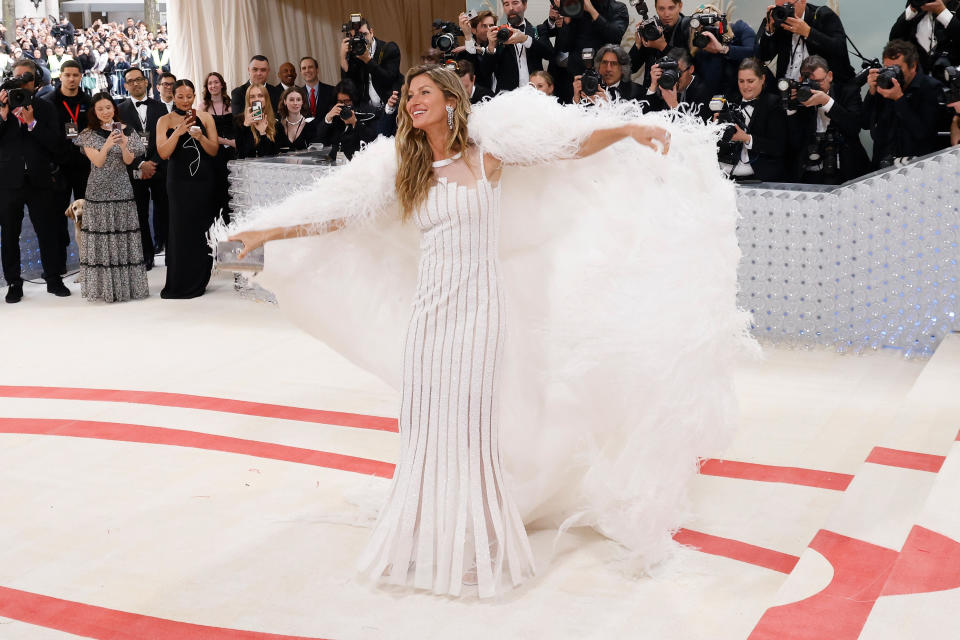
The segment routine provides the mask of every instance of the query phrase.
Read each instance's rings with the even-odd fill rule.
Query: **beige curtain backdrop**
[[[209,71],[220,71],[231,89],[247,81],[246,67],[250,57],[258,53],[266,55],[271,63],[270,83],[276,83],[276,70],[282,62],[289,61],[297,65],[300,58],[309,55],[319,60],[321,80],[333,85],[340,79],[338,58],[339,44],[342,38],[340,28],[352,12],[360,12],[369,20],[378,39],[396,42],[402,50],[402,72],[419,61],[419,54],[429,47],[432,22],[436,17],[454,21],[464,7],[463,0],[167,0],[168,29],[171,35],[172,72],[179,78],[189,78],[199,85]]]

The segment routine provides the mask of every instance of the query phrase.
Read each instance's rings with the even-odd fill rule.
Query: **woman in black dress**
[[[238,156],[240,159],[273,156],[279,155],[279,149],[277,131],[277,125],[269,96],[264,86],[259,84],[251,84],[246,93],[243,124],[237,132],[236,139]],[[259,109],[252,109],[255,103],[259,103]]]
[[[203,294],[210,277],[212,261],[206,239],[206,234],[216,215],[216,169],[215,158],[219,149],[217,130],[212,115],[203,111],[194,111],[195,115],[190,115],[195,98],[194,86],[190,80],[178,80],[174,86],[174,108],[172,112],[161,117],[157,123],[157,152],[161,158],[168,159],[167,174],[167,189],[169,209],[169,227],[166,251],[166,282],[160,297],[167,299],[182,299],[198,297]]]
[[[236,158],[236,145],[231,107],[231,98],[227,94],[225,81],[219,72],[210,72],[205,79],[203,97],[203,110],[212,116],[217,129],[219,148],[216,159],[217,171],[217,209],[224,222],[229,223],[228,162]]]
[[[279,104],[278,143],[282,151],[295,151],[306,150],[316,138],[316,122],[314,118],[307,117],[302,111],[304,104],[304,98],[300,88],[296,87],[290,87],[281,94]]]

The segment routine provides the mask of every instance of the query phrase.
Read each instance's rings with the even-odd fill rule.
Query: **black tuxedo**
[[[946,26],[942,25],[934,16],[933,24],[934,28],[933,33],[937,44],[933,51],[927,52],[917,39],[917,29],[927,12],[919,11],[915,17],[909,20],[906,17],[906,12],[901,12],[890,32],[890,40],[898,39],[908,41],[915,45],[920,57],[920,67],[927,73],[931,73],[935,58],[934,54],[941,51],[947,54],[953,64],[960,63],[960,14],[960,2],[953,0],[945,3],[953,14],[952,18]]]
[[[643,85],[648,88],[650,84],[650,68],[666,55],[671,48],[678,47],[689,51],[689,19],[681,13],[676,23],[672,27],[664,26],[663,37],[668,45],[661,51],[651,47],[639,47],[639,39],[629,50],[632,74],[638,72],[642,66],[645,70],[643,81]]]
[[[471,54],[465,50],[458,53],[455,58],[458,61],[469,61],[473,66],[477,85],[488,87],[492,87],[493,81],[492,64],[486,64],[486,58],[493,55],[486,50],[486,45],[475,41],[476,53]]]
[[[488,87],[475,84],[473,94],[470,98],[471,104],[476,104],[483,101],[486,98],[491,98],[495,95]]]
[[[58,209],[66,183],[57,162],[63,148],[63,133],[53,105],[44,100],[34,98],[32,106],[35,119],[33,129],[21,123],[11,110],[5,120],[0,120],[0,251],[5,279],[9,285],[22,283],[19,244],[24,206],[28,207],[30,218],[38,237],[44,278],[50,282],[59,280],[65,268],[66,250],[62,237],[63,211]]]
[[[828,7],[807,4],[803,19],[811,28],[810,34],[806,41],[806,45],[809,55],[820,55],[826,59],[837,82],[847,82],[853,78],[854,72],[849,60],[845,31],[839,16]],[[776,29],[772,35],[766,33],[766,21],[757,29],[756,57],[765,63],[776,57],[776,78],[784,78],[790,63],[792,49],[792,33],[782,28]]]
[[[358,121],[357,126],[347,127],[341,118],[335,117],[329,125],[322,116],[317,123],[317,139],[324,144],[332,146],[331,156],[335,157],[337,151],[342,151],[348,159],[352,159],[353,155],[360,149],[362,142],[370,143],[377,137],[379,124],[376,118],[370,120]],[[362,103],[354,108],[358,115],[377,111],[368,103]]]
[[[829,129],[840,135],[840,142],[838,149],[839,174],[832,177],[824,175],[817,176],[810,174],[804,179],[808,162],[807,150],[817,144],[817,113],[820,108],[802,108],[793,115],[787,115],[789,133],[793,139],[792,147],[801,152],[789,168],[791,174],[802,182],[833,183],[838,184],[858,177],[870,171],[870,163],[866,152],[859,138],[861,127],[863,106],[859,88],[852,83],[844,85],[832,85],[829,94],[835,101],[827,115],[830,119]]]
[[[878,94],[868,94],[864,100],[863,128],[870,130],[874,141],[873,165],[876,169],[885,158],[912,157],[925,155],[937,150],[937,117],[939,108],[937,100],[941,86],[934,79],[920,71],[918,66],[917,75],[904,90],[904,96],[895,102]]]
[[[677,97],[679,104],[679,108],[695,113],[701,118],[706,119],[710,117],[709,102],[713,96],[706,81],[699,75],[694,75],[692,82],[686,89],[678,92]],[[648,100],[650,104],[649,111],[665,111],[671,109],[663,98],[660,89],[653,95],[646,95],[643,99]]]
[[[322,119],[336,103],[336,95],[333,86],[320,82],[319,81],[315,89],[317,95],[316,110],[312,112],[310,108],[310,88],[305,86],[301,89],[304,95],[304,105],[302,112],[308,116]]]
[[[341,79],[350,79],[355,83],[361,95],[361,100],[365,101],[369,100],[369,85],[371,81],[374,89],[383,104],[388,101],[392,93],[404,81],[400,71],[401,54],[398,45],[393,42],[385,42],[375,38],[375,48],[372,59],[365,64],[353,56],[348,56],[348,71],[341,71]]]
[[[166,188],[166,161],[161,159],[157,152],[157,124],[160,118],[167,114],[166,106],[161,102],[150,97],[145,98],[146,106],[146,122],[141,121],[134,99],[130,97],[119,103],[118,112],[122,121],[133,128],[138,134],[147,138],[145,154],[136,157],[128,168],[138,212],[145,264],[152,265],[154,256],[154,246],[165,246],[168,226],[168,202]],[[145,160],[156,163],[157,170],[152,179],[135,178],[135,172]],[[152,240],[149,221],[151,199],[153,203],[153,238]]]
[[[232,112],[235,116],[242,115],[245,109],[246,101],[246,93],[251,83],[249,81],[231,91],[231,108]],[[265,86],[275,114],[277,112],[279,104],[279,99],[282,92],[281,87],[267,84]]]
[[[518,89],[520,82],[520,65],[518,57],[518,46],[520,51],[519,55],[525,56],[528,72],[543,70],[543,59],[552,59],[554,50],[548,38],[544,35],[539,33],[537,28],[528,20],[524,20],[522,31],[532,39],[530,46],[500,44],[493,54],[487,53],[482,58],[482,75],[492,74],[496,80],[496,92]]]
[[[745,132],[752,136],[752,145],[748,153],[751,166],[757,179],[768,182],[782,180],[785,176],[784,151],[787,142],[786,117],[780,98],[770,94],[762,94],[752,102],[753,112]],[[741,97],[738,95],[731,101],[744,108]]]

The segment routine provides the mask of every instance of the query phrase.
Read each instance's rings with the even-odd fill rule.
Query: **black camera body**
[[[361,14],[351,14],[351,21],[342,25],[341,30],[349,39],[349,54],[355,57],[363,56],[368,51],[368,45],[366,39],[360,32],[362,18]]]
[[[740,159],[741,145],[737,142],[733,142],[732,138],[736,133],[735,125],[745,131],[747,127],[745,117],[739,106],[729,103],[724,96],[720,95],[712,98],[709,104],[710,110],[717,115],[716,122],[725,126],[721,138],[718,142],[718,159],[722,164],[736,165]]]
[[[882,69],[883,66],[879,59],[872,59],[861,63],[862,71],[854,77],[853,81],[857,87],[862,87],[867,83],[870,70],[875,69]]]
[[[945,105],[960,101],[960,66],[952,66],[945,69],[943,77],[945,85],[943,96],[943,101]]]
[[[811,142],[806,151],[808,166],[819,166],[823,175],[829,177],[836,176],[839,172],[839,149],[842,143],[842,139],[839,133],[829,126],[826,131],[816,134],[815,140]]]
[[[630,0],[638,13],[641,17],[641,21],[637,29],[638,36],[648,42],[656,40],[663,36],[664,31],[662,23],[657,15],[650,16],[645,0]]]
[[[791,2],[787,2],[779,6],[775,6],[771,9],[770,14],[774,29],[780,28],[790,17],[795,17],[795,3]]]
[[[354,114],[352,107],[348,105],[341,106],[339,117],[344,121],[351,118]]]
[[[555,5],[560,13],[566,17],[575,18],[580,17],[584,11],[584,5],[583,0],[557,0]]]
[[[696,47],[702,49],[709,45],[710,41],[705,33],[712,33],[718,42],[724,43],[727,39],[727,33],[729,26],[726,14],[703,13],[692,16],[689,21],[689,25],[694,33],[692,44]]]
[[[811,99],[813,95],[813,91],[823,91],[820,83],[814,80],[806,79],[799,81],[783,78],[778,81],[777,86],[780,93],[784,108],[788,110],[796,110],[803,107],[802,103]],[[791,95],[794,90],[796,91],[796,96],[794,99]]]
[[[899,65],[890,65],[882,68],[878,74],[876,83],[878,87],[887,90],[892,89],[894,85],[896,79],[902,89],[905,83],[904,73]]]
[[[581,89],[582,93],[589,96],[593,96],[605,87],[601,77],[594,67],[594,59],[595,53],[592,48],[586,48],[582,50],[581,56],[585,69],[581,77]]]
[[[658,84],[661,89],[672,90],[676,88],[679,82],[681,74],[678,62],[669,56],[665,56],[656,63],[661,71],[661,75]]]
[[[35,92],[23,88],[24,85],[36,80],[35,75],[31,72],[26,72],[20,75],[12,77],[3,82],[0,86],[0,91],[6,90],[8,94],[8,106],[13,109],[29,106],[32,102],[33,97]]]
[[[444,21],[440,19],[436,19],[433,23],[433,28],[435,32],[431,39],[431,47],[439,50],[445,53],[448,53],[457,46],[457,38],[465,35],[458,25],[451,22]]]

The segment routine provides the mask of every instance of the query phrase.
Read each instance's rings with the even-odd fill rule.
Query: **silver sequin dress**
[[[87,299],[111,302],[145,298],[149,295],[137,209],[126,165],[123,161],[120,144],[110,148],[102,168],[91,163],[91,170],[86,189],[81,231],[82,237],[80,258],[81,270],[81,294]],[[99,150],[105,145],[108,132],[101,130],[84,129],[73,142],[77,145]],[[145,153],[144,140],[128,127],[128,149],[136,156]]]
[[[405,343],[400,425],[401,451],[391,490],[360,563],[361,572],[374,580],[430,590],[438,594],[460,595],[465,585],[476,586],[479,597],[488,597],[520,583],[534,573],[533,559],[524,526],[503,473],[498,432],[498,366],[505,337],[505,308],[498,263],[500,187],[487,181],[478,152],[472,151],[469,165],[462,159],[434,172],[439,179],[413,217],[421,233],[418,285]]]

